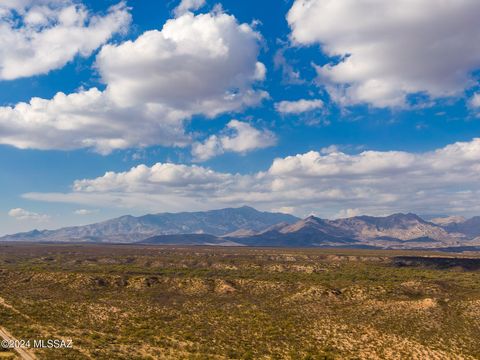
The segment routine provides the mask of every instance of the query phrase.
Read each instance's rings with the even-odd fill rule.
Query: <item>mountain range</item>
[[[63,241],[80,242],[85,241],[127,243],[137,242],[156,235],[203,234],[221,236],[244,228],[256,232],[281,222],[292,223],[300,220],[292,215],[280,213],[261,212],[249,207],[245,206],[238,208],[230,208],[200,212],[163,213],[146,215],[138,217],[128,215],[98,223],[83,226],[67,227],[56,230],[34,231],[5,236],[0,241]]]
[[[360,216],[331,220],[310,216],[305,219],[282,213],[261,212],[249,207],[245,206],[238,208],[231,208],[201,212],[163,213],[146,215],[138,217],[126,216],[90,225],[64,228],[56,230],[38,230],[1,237],[0,241],[61,242],[143,243],[148,244],[197,245],[252,246],[325,247],[378,248],[387,249],[480,249],[480,216],[467,219],[459,217],[436,218],[428,221],[412,213],[404,214],[400,213],[382,217]]]

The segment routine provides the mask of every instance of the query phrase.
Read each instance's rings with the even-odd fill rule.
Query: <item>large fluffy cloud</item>
[[[23,148],[48,149],[70,149],[90,147],[101,153],[107,153],[115,149],[156,145],[184,145],[189,141],[184,132],[184,121],[197,113],[211,118],[221,113],[233,111],[259,103],[267,94],[253,88],[254,84],[265,77],[265,66],[257,61],[259,34],[246,24],[239,24],[233,16],[218,12],[194,16],[191,12],[167,21],[162,30],[147,31],[135,40],[115,45],[104,45],[97,58],[96,65],[106,86],[104,92],[94,88],[67,95],[59,93],[52,99],[33,98],[29,103],[20,103],[13,107],[0,107],[0,143]]]
[[[192,154],[197,161],[204,161],[226,152],[234,152],[243,154],[255,150],[270,147],[276,144],[276,136],[270,130],[264,129],[258,129],[247,123],[236,120],[231,120],[221,135],[212,135],[202,143],[198,142],[194,143],[192,147]]]
[[[68,95],[57,93],[54,98],[49,100],[34,98],[28,103],[20,103],[13,107],[6,107],[0,108],[0,143],[13,145],[19,148],[52,149],[61,149],[94,148],[98,153],[107,154],[113,149],[126,148],[133,145],[140,146],[145,146],[153,144],[168,145],[182,145],[188,143],[181,123],[182,115],[165,109],[161,107],[138,105],[122,108],[102,92],[95,88]]]
[[[130,15],[124,2],[110,8],[104,16],[90,13],[86,7],[80,3],[69,0],[18,1],[1,1],[0,6],[0,36],[2,43],[0,50],[0,79],[7,80],[47,73],[51,70],[62,67],[77,55],[88,56],[116,33],[127,30],[130,20]]]
[[[132,104],[147,103],[161,104],[190,113],[204,113],[212,117],[219,113],[236,109],[243,104],[255,103],[261,95],[251,90],[252,83],[264,77],[263,64],[257,62],[259,34],[253,31],[251,27],[245,24],[238,24],[234,17],[224,14],[203,14],[196,16],[188,13],[178,18],[169,20],[161,31],[154,30],[146,32],[134,41],[128,41],[120,45],[105,45],[97,57],[97,64],[103,79],[108,85],[107,94],[117,103],[127,107]]]
[[[292,30],[291,37],[294,43],[301,45],[320,44],[324,53],[341,60],[317,68],[320,82],[327,87],[333,99],[345,105],[367,103],[379,107],[401,107],[406,105],[410,94],[423,93],[433,98],[458,96],[475,81],[472,72],[480,68],[480,48],[478,44],[480,37],[480,3],[476,0],[403,0],[395,1],[373,0],[296,0],[286,18]]]
[[[93,206],[120,206],[154,211],[200,209],[249,204],[264,209],[288,208],[300,216],[313,212],[323,216],[352,213],[384,214],[400,211],[413,211],[424,214],[446,213],[471,215],[480,212],[480,138],[467,142],[458,142],[430,152],[421,153],[366,151],[353,155],[334,150],[322,153],[314,151],[303,154],[276,159],[267,170],[252,174],[234,174],[217,172],[204,167],[160,163],[150,167],[141,165],[122,173],[109,172],[100,177],[75,181],[71,193],[32,193],[24,195],[27,199],[76,203]]]

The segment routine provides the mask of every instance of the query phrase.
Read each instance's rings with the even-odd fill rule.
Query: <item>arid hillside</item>
[[[3,245],[0,250],[0,326],[17,339],[72,339],[73,349],[29,349],[29,353],[40,359],[480,359],[480,258],[475,256],[397,251],[200,247],[171,247],[120,245]],[[4,351],[4,355],[14,358],[16,353]]]

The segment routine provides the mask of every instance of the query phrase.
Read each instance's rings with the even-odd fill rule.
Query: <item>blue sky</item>
[[[354,1],[306,0],[286,1],[141,1],[137,2],[53,0],[31,1],[14,0],[0,7],[0,21],[5,25],[2,39],[6,39],[0,52],[0,234],[89,223],[128,213],[137,215],[149,212],[200,210],[247,204],[262,209],[331,217],[413,211],[425,215],[471,215],[480,214],[478,177],[480,172],[480,94],[477,98],[480,63],[480,26],[476,20],[480,10],[478,2],[434,1]]]

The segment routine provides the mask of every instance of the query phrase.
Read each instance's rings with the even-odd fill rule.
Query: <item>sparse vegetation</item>
[[[17,337],[25,339],[64,338],[73,340],[74,349],[35,350],[39,359],[456,359],[480,359],[480,273],[475,266],[480,259],[471,255],[469,260],[441,260],[454,255],[426,253],[350,250],[231,248],[77,245],[0,245],[0,295],[11,308],[0,304],[0,324]]]

